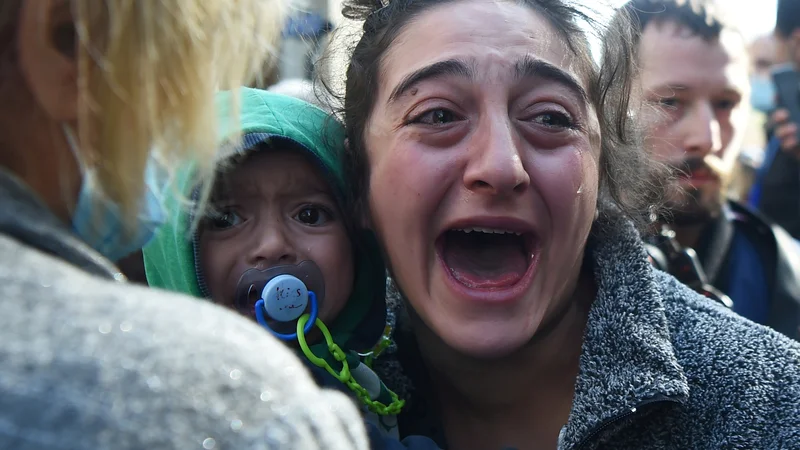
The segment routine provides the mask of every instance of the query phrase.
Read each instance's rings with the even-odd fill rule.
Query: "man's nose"
[[[720,125],[716,116],[712,105],[707,103],[702,103],[693,108],[692,113],[685,118],[686,122],[686,130],[684,140],[684,149],[687,154],[699,157],[703,157],[710,153],[714,153],[722,150],[722,143]]]

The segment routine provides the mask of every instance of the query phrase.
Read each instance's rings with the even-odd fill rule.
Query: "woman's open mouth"
[[[452,280],[469,290],[493,292],[511,290],[520,287],[524,289],[530,280],[535,265],[538,239],[530,228],[518,223],[502,226],[498,223],[490,226],[476,224],[447,229],[437,238],[436,249],[440,260]]]

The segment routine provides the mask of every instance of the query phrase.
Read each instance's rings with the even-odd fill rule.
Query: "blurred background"
[[[323,107],[331,107],[336,110],[340,102],[325,95],[329,91],[309,81],[322,79],[339,96],[343,89],[343,77],[349,49],[358,39],[361,25],[344,19],[341,14],[341,0],[294,0],[294,6],[284,25],[279,51],[279,64],[267,71],[257,85],[283,94],[299,97]],[[771,37],[775,23],[777,0],[716,0],[720,11],[731,22],[736,23],[749,46],[755,70],[756,61],[763,57],[774,63],[780,58],[772,53]],[[742,199],[752,184],[756,173],[764,158],[766,143],[764,130],[768,123],[767,116],[754,108],[745,133],[740,162],[730,194],[734,199]],[[614,9],[624,4],[628,0],[574,0],[579,4],[588,7],[599,21],[604,22],[612,16]],[[596,37],[593,43],[594,49],[599,49],[600,39]]]
[[[294,10],[287,20],[284,26],[282,43],[280,49],[280,65],[265,81],[268,86],[281,80],[296,79],[311,79],[314,73],[314,66],[332,30],[342,23],[341,10],[341,0],[296,0]],[[740,25],[741,30],[747,40],[752,41],[760,36],[770,33],[774,27],[776,10],[776,0],[719,0],[720,5],[729,11]],[[609,15],[612,8],[622,5],[626,0],[614,0],[610,2],[603,0],[586,0],[584,4],[595,9],[602,15]]]

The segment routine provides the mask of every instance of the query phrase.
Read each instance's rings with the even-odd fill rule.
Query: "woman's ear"
[[[78,89],[76,52],[77,40],[76,30],[69,0],[23,0],[19,21],[17,40],[20,69],[30,91],[42,110],[55,122],[75,122],[77,118],[77,109]]]

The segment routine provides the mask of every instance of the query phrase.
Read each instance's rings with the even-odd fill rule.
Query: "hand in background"
[[[788,110],[781,108],[772,113],[771,120],[774,125],[774,136],[779,140],[781,149],[786,152],[792,154],[797,157],[800,157],[800,147],[797,134],[798,130],[797,124],[790,121],[790,115]]]

